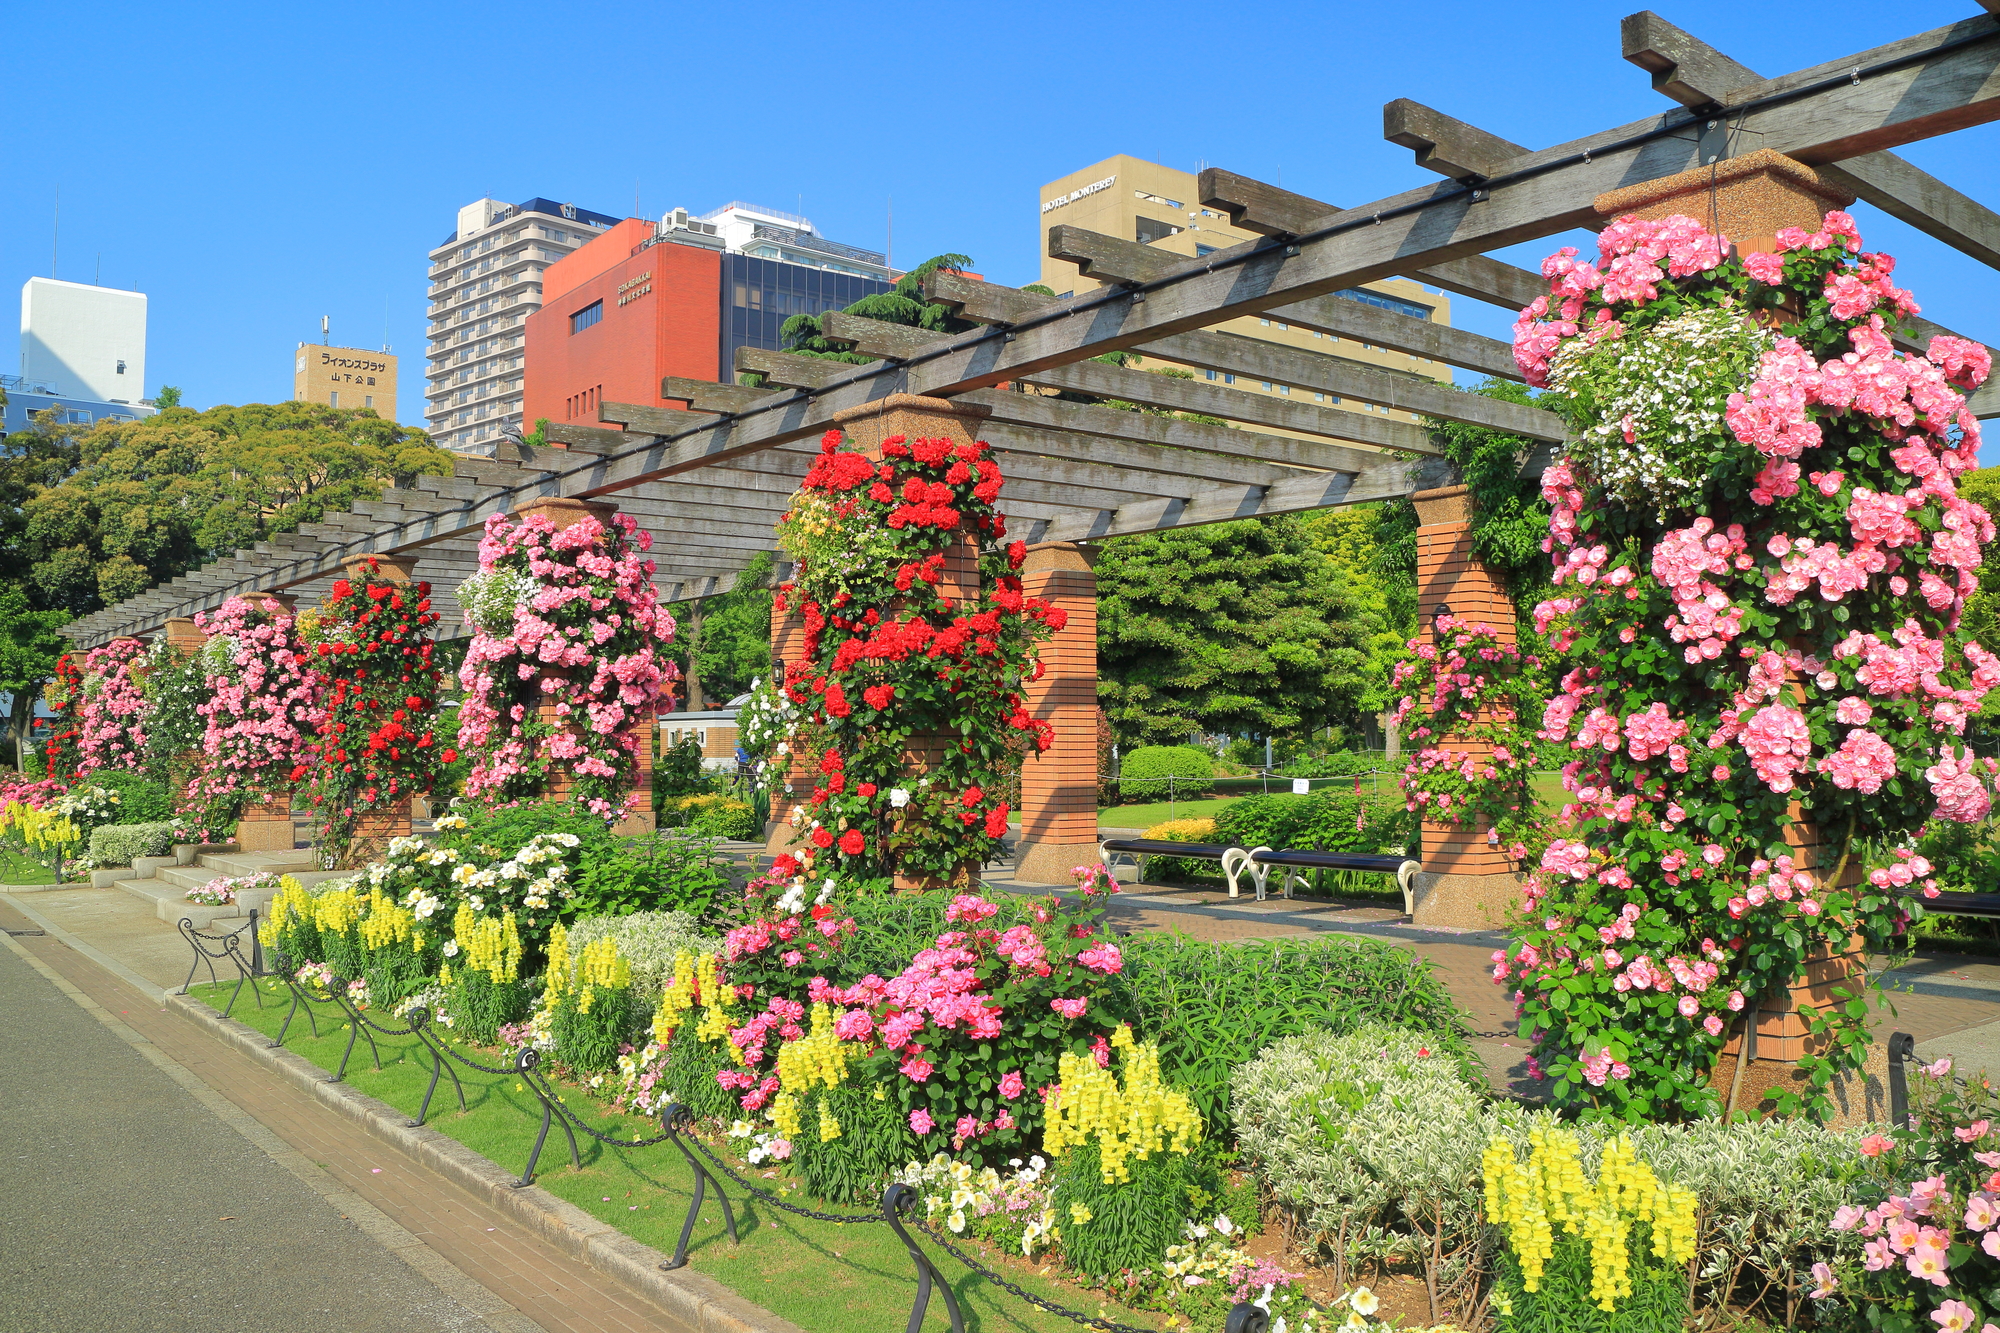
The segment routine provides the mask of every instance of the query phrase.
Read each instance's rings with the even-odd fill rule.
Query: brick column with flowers
[[[784,679],[767,682],[746,712],[745,740],[762,746],[772,786],[790,777],[795,843],[773,865],[781,877],[889,874],[904,888],[969,882],[997,850],[1011,812],[997,794],[1015,730],[1046,748],[1052,730],[1029,713],[1020,694],[1034,644],[1065,622],[1063,611],[1025,593],[1018,572],[1026,558],[1024,544],[1003,545],[1005,522],[994,508],[1003,480],[974,431],[984,409],[900,394],[842,413],[780,528],[780,539],[799,560],[774,603],[773,646],[785,663]]]
[[[1600,197],[1602,259],[1581,263],[1565,248],[1543,265],[1551,286],[1517,321],[1515,354],[1530,382],[1571,404],[1573,438],[1543,480],[1558,594],[1535,612],[1568,667],[1540,734],[1571,746],[1563,829],[1532,876],[1495,979],[1519,991],[1523,1027],[1564,1102],[1645,1117],[1807,1105],[1840,1123],[1881,1116],[1883,1052],[1871,1043],[1859,972],[1863,949],[1888,947],[1939,886],[1913,842],[1929,821],[1976,823],[1991,811],[1997,766],[1964,747],[1967,720],[2000,679],[2000,660],[1959,628],[1994,521],[1954,481],[1976,465],[1979,428],[1963,399],[1991,370],[1985,348],[1942,334],[1920,356],[1898,350],[1916,301],[1892,282],[1893,257],[1865,252],[1843,196],[1806,165],[1766,151]],[[1753,1033],[1756,1059],[1737,1059]]]
[[[281,784],[274,782],[246,806],[238,823],[234,840],[240,852],[292,851],[297,845],[296,822],[293,815],[293,782],[288,780]],[[245,602],[274,616],[289,619],[294,615],[297,595],[260,590],[242,595]]]

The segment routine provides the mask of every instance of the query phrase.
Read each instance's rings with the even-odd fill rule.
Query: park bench
[[[1241,878],[1247,874],[1253,883],[1256,901],[1266,900],[1269,874],[1274,870],[1282,871],[1281,895],[1291,899],[1294,879],[1301,871],[1325,869],[1352,870],[1395,875],[1404,900],[1406,914],[1414,910],[1410,878],[1421,868],[1418,862],[1398,856],[1303,850],[1276,850],[1266,847],[1246,849],[1241,846],[1174,842],[1170,840],[1113,838],[1100,840],[1100,858],[1109,872],[1117,856],[1121,854],[1133,857],[1141,880],[1144,876],[1147,857],[1174,856],[1220,862],[1232,898],[1239,896]]]

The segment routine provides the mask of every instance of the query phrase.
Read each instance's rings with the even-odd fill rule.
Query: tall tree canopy
[[[773,555],[760,551],[736,577],[730,591],[670,607],[680,626],[671,656],[686,671],[692,653],[694,677],[702,693],[719,706],[749,690],[753,680],[768,675],[771,659],[771,624]],[[689,699],[683,707],[696,712],[709,705],[703,700]]]
[[[1331,725],[1353,726],[1370,691],[1368,632],[1337,569],[1301,519],[1287,515],[1117,538],[1104,543],[1098,560],[1100,700],[1122,745],[1181,742],[1195,730],[1295,738]]]
[[[219,407],[200,412],[173,407],[143,421],[103,423],[73,442],[77,456],[64,461],[64,473],[27,484],[17,558],[26,562],[32,587],[45,603],[80,615],[124,599],[213,558],[377,496],[386,484],[409,485],[417,474],[449,475],[454,459],[431,444],[425,432],[381,419],[369,411],[295,402]],[[57,458],[68,444],[42,443],[42,454]]]

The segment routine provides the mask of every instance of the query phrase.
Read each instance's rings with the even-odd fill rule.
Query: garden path
[[[1,896],[0,1011],[30,1020],[3,1025],[0,1054],[17,1150],[0,1170],[9,1264],[0,1288],[0,1326],[150,1333],[193,1326],[224,1333],[284,1327],[307,1333],[415,1333],[419,1330],[493,1330],[497,1333],[641,1333],[673,1327],[655,1310],[460,1187],[411,1160],[271,1070],[160,1006],[157,996],[186,976],[187,947],[142,898],[110,888]]]

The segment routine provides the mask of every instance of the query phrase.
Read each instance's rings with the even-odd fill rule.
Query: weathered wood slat
[[[689,401],[691,410],[718,413],[732,413],[760,404],[773,390],[730,384],[720,384],[668,375],[662,379],[661,396]],[[617,417],[603,417],[608,420],[622,419]],[[606,405],[620,407],[626,405]]]
[[[904,359],[927,348],[946,335],[930,330],[888,323],[836,311],[828,311],[819,317],[822,336],[829,340],[850,344],[857,353],[883,358]]]
[[[1414,149],[1416,165],[1459,181],[1483,180],[1503,170],[1508,162],[1527,152],[1526,148],[1404,97],[1387,103],[1383,109],[1383,135],[1386,140]]]
[[[712,424],[721,414],[712,410],[685,410],[646,405],[617,403],[602,403],[599,409],[599,420],[623,425],[626,431],[665,435],[703,424]],[[628,438],[614,442],[618,448],[630,443]]]
[[[1036,535],[1039,541],[1085,541],[1132,533],[1198,526],[1241,519],[1372,502],[1407,495],[1419,487],[1412,465],[1386,462],[1363,474],[1310,474],[1266,488],[1219,488],[1196,502],[1151,501],[1077,519],[1052,521]]]
[[[867,368],[849,363],[789,352],[773,351],[745,346],[736,349],[735,370],[763,374],[768,384],[818,391],[833,383],[850,379]]]
[[[1650,11],[1640,11],[1621,20],[1621,41],[1623,58],[1651,73],[1653,89],[1690,109],[1704,109],[1718,105],[1729,90],[1759,81],[1761,76]]]

